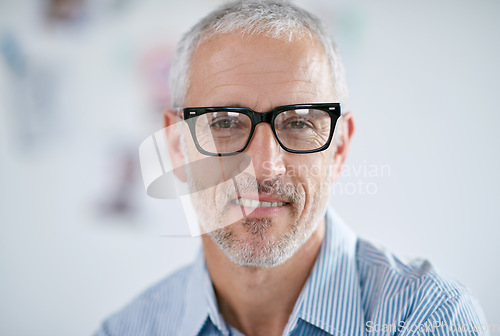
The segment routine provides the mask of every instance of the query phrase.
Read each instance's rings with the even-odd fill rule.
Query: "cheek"
[[[214,167],[210,167],[212,163],[208,157],[199,153],[195,147],[190,135],[185,142],[185,149],[184,154],[186,171],[188,178],[188,182],[191,194],[200,194],[196,197],[202,196],[206,198],[217,183],[217,181],[211,181],[216,178],[217,174],[212,174],[215,172]]]
[[[321,152],[319,153],[303,155],[287,165],[287,178],[300,186],[301,184],[307,193],[317,192],[323,183],[329,183],[329,176],[331,172],[331,161],[330,159],[331,153],[325,152]]]

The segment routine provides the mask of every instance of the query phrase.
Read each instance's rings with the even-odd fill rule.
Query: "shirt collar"
[[[310,275],[297,301],[284,334],[294,329],[299,319],[309,323],[333,335],[364,335],[364,314],[361,302],[361,291],[359,277],[357,270],[356,257],[357,238],[341,219],[332,209],[328,209],[326,217],[325,237]]]
[[[326,217],[325,237],[310,275],[296,303],[284,332],[285,336],[296,327],[299,319],[311,324],[333,335],[364,335],[364,314],[361,303],[361,292],[359,278],[356,265],[356,252],[357,238],[332,209],[328,209]],[[192,272],[187,284],[186,299],[186,312],[181,335],[198,335],[205,323],[210,322],[226,336],[229,332],[228,327],[218,310],[216,298],[206,266],[203,252],[200,252],[193,265]]]

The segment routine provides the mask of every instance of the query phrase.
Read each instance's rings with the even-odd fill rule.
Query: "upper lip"
[[[256,194],[246,194],[238,195],[237,199],[241,198],[246,199],[253,200],[257,200],[261,202],[281,202],[288,203],[288,200],[283,198],[276,195],[265,193],[258,193],[258,198]]]

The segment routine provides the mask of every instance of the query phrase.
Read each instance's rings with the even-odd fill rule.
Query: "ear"
[[[340,135],[340,141],[337,142],[337,146],[336,151],[333,158],[333,172],[331,182],[334,182],[340,174],[342,167],[346,160],[350,142],[355,129],[353,117],[351,112],[344,113],[339,120],[342,123],[336,126],[341,127],[339,137]]]
[[[178,116],[175,111],[168,109],[164,111],[164,117],[165,135],[166,137],[168,150],[169,152],[174,174],[183,182],[187,182],[187,177],[186,170],[185,166],[186,162],[182,148],[181,137],[181,129],[177,123],[182,122]]]

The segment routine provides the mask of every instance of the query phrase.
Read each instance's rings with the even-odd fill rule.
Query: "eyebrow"
[[[217,105],[220,107],[231,107],[244,108],[248,108],[250,107],[237,103],[233,103],[235,104],[229,104]]]
[[[270,111],[278,107],[289,105],[292,105],[290,104],[282,105],[278,105],[274,106],[270,109],[269,110],[259,111],[249,107],[249,106],[238,103],[230,103],[228,104],[221,104],[217,105],[207,106],[205,107],[227,107],[240,108],[244,108],[252,110],[252,111],[261,113]]]

